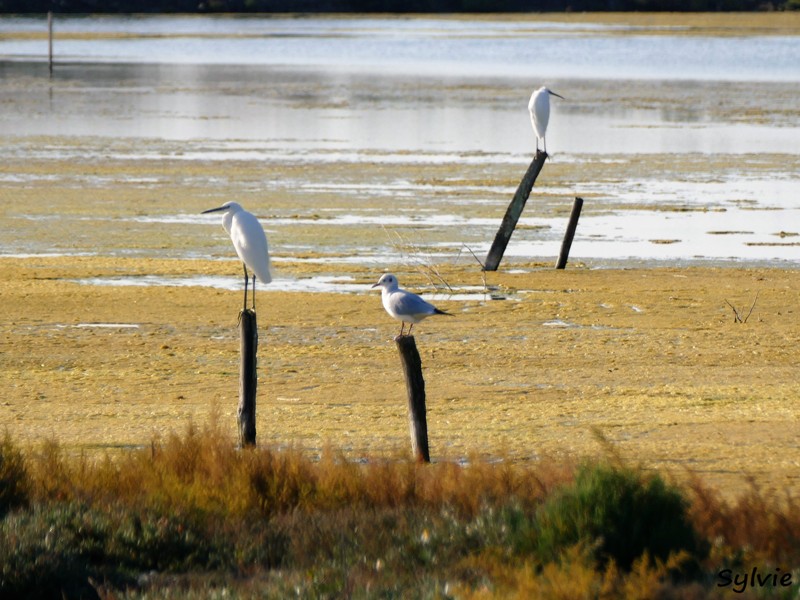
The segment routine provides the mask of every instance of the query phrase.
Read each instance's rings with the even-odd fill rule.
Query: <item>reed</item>
[[[746,567],[753,561],[768,568],[800,564],[798,517],[794,500],[754,488],[736,502],[726,502],[697,480],[685,488],[665,484],[658,476],[620,463],[620,457],[576,464],[553,460],[521,464],[513,461],[421,464],[400,458],[376,458],[358,465],[330,446],[315,460],[296,449],[241,448],[213,423],[154,440],[149,448],[95,461],[67,455],[54,441],[23,453],[7,435],[0,447],[0,498],[12,498],[0,523],[0,597],[60,597],[189,598],[228,597],[345,596],[616,598],[653,597],[702,598],[715,592],[714,575],[727,566]],[[690,533],[673,536],[678,542],[668,547],[646,538],[635,556],[618,556],[608,543],[609,533],[640,526],[636,516],[614,514],[615,500],[631,501],[632,510],[660,523],[671,520]],[[591,506],[606,506],[600,521],[592,524]]]

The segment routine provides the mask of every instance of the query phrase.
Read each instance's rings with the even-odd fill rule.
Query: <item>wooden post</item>
[[[256,400],[257,378],[257,356],[258,334],[256,314],[253,309],[242,310],[240,315],[241,358],[240,369],[240,388],[238,412],[238,418],[241,447],[256,446]]]
[[[49,72],[51,78],[53,74],[53,15],[52,11],[48,11],[48,58]]]
[[[430,458],[428,442],[425,397],[425,386],[422,372],[421,361],[413,335],[397,336],[395,340],[400,355],[406,382],[408,398],[409,418],[412,452],[418,462],[430,462]]]
[[[556,265],[556,269],[564,269],[566,266],[570,250],[583,204],[583,199],[577,196],[574,201],[567,228],[562,244],[559,256]]]
[[[546,152],[537,150],[536,154],[519,185],[513,198],[507,209],[506,213],[485,261],[483,271],[496,271],[502,258],[512,234],[516,226],[537,177],[548,155]]]

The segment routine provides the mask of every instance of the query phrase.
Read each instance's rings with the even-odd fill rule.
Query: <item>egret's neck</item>
[[[230,211],[225,212],[222,219],[222,223],[223,227],[228,234],[230,234],[233,216],[234,216],[234,211],[228,210]]]

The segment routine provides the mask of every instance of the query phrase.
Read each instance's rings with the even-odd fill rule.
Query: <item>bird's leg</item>
[[[247,298],[248,282],[249,277],[248,276],[246,265],[245,266],[243,262],[244,276],[245,287],[244,290],[244,294],[243,311],[247,311],[247,306],[246,302]]]
[[[411,335],[411,330],[413,327],[413,323],[411,323],[409,327],[408,333],[405,335]]]
[[[252,305],[254,313],[255,311],[255,294],[256,286],[255,281],[256,283],[256,278],[255,274],[253,274],[252,293]]]
[[[401,328],[400,332],[399,337],[402,337],[403,336],[404,326],[405,324],[402,320],[401,323]]]

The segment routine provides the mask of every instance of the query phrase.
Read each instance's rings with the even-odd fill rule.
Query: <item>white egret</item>
[[[388,314],[401,322],[400,337],[403,333],[405,323],[411,323],[407,335],[410,335],[413,325],[420,322],[429,316],[437,314],[452,316],[452,315],[435,307],[416,294],[399,288],[398,278],[391,274],[384,274],[373,287],[382,287],[382,303]]]
[[[541,87],[533,92],[529,101],[528,107],[533,128],[537,139],[536,144],[536,150],[539,150],[538,143],[541,138],[543,145],[543,150],[546,154],[546,148],[545,135],[549,120],[550,112],[550,95],[564,99],[562,96],[550,90],[546,87]]]
[[[244,311],[247,307],[248,267],[253,274],[253,309],[255,309],[255,285],[256,277],[264,284],[271,283],[270,262],[267,239],[264,230],[257,218],[253,214],[243,209],[237,202],[228,202],[219,207],[207,210],[202,213],[223,212],[222,223],[225,230],[230,236],[236,252],[243,264],[245,281],[244,300]]]

